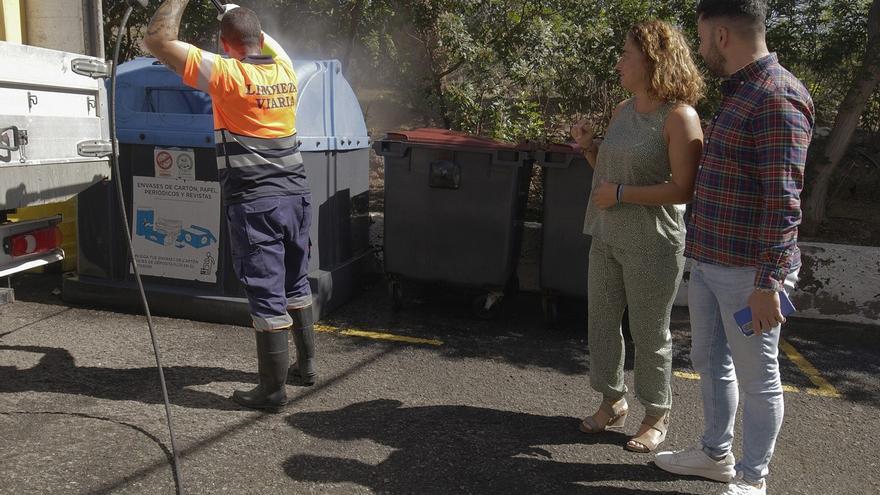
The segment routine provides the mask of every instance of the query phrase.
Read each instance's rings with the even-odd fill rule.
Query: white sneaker
[[[703,452],[702,446],[698,444],[697,446],[684,450],[662,452],[655,455],[655,465],[664,470],[676,474],[701,477],[717,481],[731,483],[736,475],[734,456],[729,452],[721,461],[716,461]]]
[[[767,491],[767,484],[765,480],[762,480],[757,486],[747,482],[742,478],[742,474],[740,472],[732,482],[727,485],[726,489],[722,491],[720,495],[766,495]]]

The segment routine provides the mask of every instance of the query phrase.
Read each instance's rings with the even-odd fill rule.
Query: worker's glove
[[[223,16],[227,13],[237,8],[239,8],[239,5],[230,3],[228,4],[224,4],[223,7],[223,12],[219,13],[218,14],[217,18],[218,20],[222,20]]]

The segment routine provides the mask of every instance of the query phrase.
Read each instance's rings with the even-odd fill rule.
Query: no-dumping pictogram
[[[163,151],[156,154],[156,164],[160,169],[164,170],[168,170],[173,166],[174,161],[170,153]]]

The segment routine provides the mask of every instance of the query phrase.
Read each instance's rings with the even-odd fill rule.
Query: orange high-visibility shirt
[[[295,129],[295,113],[297,101],[297,80],[290,60],[277,43],[264,33],[264,55],[245,58],[241,60],[225,59],[215,54],[193,47],[189,50],[183,76],[184,83],[206,92],[212,97],[218,177],[222,185],[224,201],[228,204],[246,201],[262,197],[309,193],[309,187]]]
[[[295,134],[295,111],[297,99],[297,79],[289,60],[284,57],[276,57],[266,64],[260,59],[242,61],[225,58],[192,46],[188,54],[183,76],[184,83],[206,92],[213,98],[215,129],[227,129],[233,133],[246,136],[269,138],[283,137]]]

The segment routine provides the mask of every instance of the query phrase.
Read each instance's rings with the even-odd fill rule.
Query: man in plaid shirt
[[[723,102],[707,131],[688,228],[685,255],[692,260],[688,298],[692,329],[692,364],[701,376],[705,429],[700,443],[689,450],[656,454],[656,465],[676,474],[694,475],[729,483],[723,494],[766,494],[768,467],[783,418],[783,396],[777,356],[781,325],[785,320],[780,311],[780,291],[793,288],[801,262],[796,239],[801,218],[800,195],[803,185],[804,167],[814,122],[814,109],[808,90],[768,52],[765,41],[766,0],[702,0],[697,7],[701,54],[710,70],[722,77]],[[743,454],[738,464],[731,453],[739,386],[744,394]],[[734,313],[747,306],[752,310],[754,335],[744,336],[734,319]]]

